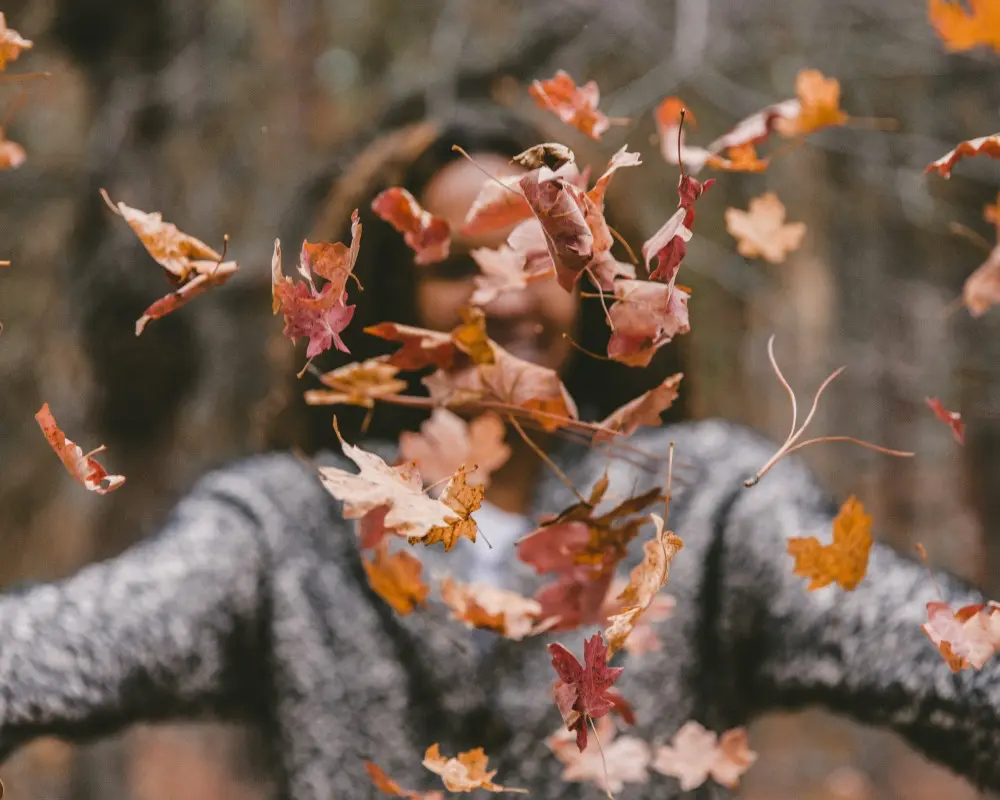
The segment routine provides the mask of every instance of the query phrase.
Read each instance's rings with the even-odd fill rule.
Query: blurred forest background
[[[0,243],[13,266],[0,274],[0,370],[0,580],[49,579],[120,550],[156,528],[173,502],[208,467],[269,447],[259,419],[281,404],[286,378],[300,363],[269,310],[269,253],[302,192],[392,100],[420,90],[445,114],[459,74],[510,75],[498,84],[517,103],[531,104],[519,83],[565,69],[579,81],[598,80],[604,112],[633,121],[606,134],[603,157],[629,141],[649,165],[617,180],[611,193],[631,204],[644,235],[653,232],[676,205],[676,169],[660,162],[651,112],[663,95],[680,94],[699,118],[692,141],[704,143],[767,103],[793,96],[796,71],[816,67],[843,83],[843,107],[854,116],[880,119],[822,133],[779,157],[763,176],[727,175],[699,203],[697,231],[680,277],[694,289],[685,384],[693,416],[726,416],[783,439],[788,425],[788,400],[767,364],[766,343],[772,332],[785,375],[806,397],[835,366],[849,367],[828,393],[813,429],[918,451],[917,459],[894,460],[842,445],[818,447],[804,454],[834,493],[856,493],[874,515],[879,536],[905,550],[922,541],[934,560],[1000,595],[1000,310],[973,321],[953,300],[987,251],[948,231],[955,220],[992,239],[981,209],[1000,189],[1000,164],[979,158],[962,164],[951,181],[923,175],[924,166],[959,142],[1000,128],[1000,56],[984,51],[948,56],[929,25],[922,0],[544,0],[142,0],[15,0],[5,5],[8,24],[36,43],[9,72],[50,71],[50,79],[36,82],[6,133],[28,149],[26,165],[0,175]],[[12,798],[51,799],[269,798],[267,765],[252,734],[235,727],[193,724],[145,727],[79,749],[46,739],[17,754],[0,771]],[[928,765],[894,738],[815,712],[762,719],[750,732],[761,759],[744,781],[745,798],[960,800],[981,796],[944,771]],[[116,200],[154,211],[218,248],[224,232],[242,269],[232,281],[133,338],[133,320],[167,285],[126,225],[107,212],[96,191],[103,185]],[[779,267],[743,260],[723,226],[723,211],[769,189],[809,228],[803,247]],[[86,446],[108,444],[107,466],[131,479],[123,491],[97,498],[72,480],[44,442],[31,416],[47,400],[69,435]],[[923,403],[926,395],[938,396],[967,419],[967,445],[960,449]],[[0,84],[0,106],[15,100],[19,86]]]

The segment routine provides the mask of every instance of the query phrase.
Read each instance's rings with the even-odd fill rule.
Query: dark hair
[[[329,194],[322,209],[311,216],[319,220],[312,228],[311,239],[344,240],[351,211],[357,206],[364,230],[356,271],[365,291],[349,287],[350,300],[358,305],[355,316],[343,338],[351,351],[350,356],[330,350],[315,362],[323,370],[390,352],[398,346],[364,333],[364,327],[385,321],[419,325],[415,308],[416,278],[412,253],[396,230],[370,212],[370,200],[380,191],[392,185],[404,186],[417,198],[437,171],[461,155],[451,148],[457,144],[468,152],[490,152],[512,156],[546,139],[535,127],[500,106],[471,103],[457,106],[445,121],[409,124],[391,112],[387,117],[395,126],[395,146],[405,151],[409,135],[419,152],[411,158],[394,158],[391,146],[382,151],[383,169],[373,169],[382,142],[377,136],[333,176],[329,172],[310,190],[315,210],[323,185]],[[575,351],[563,374],[565,384],[580,406],[581,416],[598,419],[675,371],[679,361],[674,345],[663,348],[645,370],[597,360]],[[302,399],[302,391],[315,385],[315,379],[306,378],[298,383],[287,410],[307,420],[295,437],[297,445],[309,453],[333,444],[332,413],[336,412],[340,429],[348,439],[357,439],[365,410],[347,407],[307,407]],[[381,404],[376,407],[368,433],[377,438],[395,439],[402,430],[415,429],[426,415],[425,411]],[[597,353],[605,353],[609,332],[600,301],[584,301],[576,339],[582,347]],[[617,216],[609,200],[608,219],[616,229],[632,241],[627,220]],[[359,171],[362,177],[349,175],[359,162],[366,162]],[[416,378],[413,392],[423,394]],[[674,408],[671,415],[678,417],[682,409]],[[300,225],[304,214],[296,213]]]

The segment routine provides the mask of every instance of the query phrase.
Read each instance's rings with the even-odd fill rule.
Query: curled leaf
[[[33,42],[25,39],[15,30],[7,26],[5,15],[0,11],[0,71],[4,70],[8,62],[15,61],[23,51],[33,47]]]
[[[417,605],[425,605],[430,589],[421,578],[422,564],[418,558],[405,550],[389,555],[387,543],[384,539],[380,546],[375,549],[374,557],[371,561],[362,557],[362,562],[370,587],[402,616],[410,614]]]
[[[439,262],[447,258],[450,250],[451,238],[450,226],[446,220],[432,215],[424,209],[420,205],[410,192],[401,187],[392,187],[383,191],[372,200],[371,208],[379,217],[390,224],[399,232],[403,234],[405,243],[415,252],[415,262],[419,265],[427,265]]]
[[[965,425],[961,418],[961,414],[957,412],[952,412],[945,408],[942,402],[938,398],[925,398],[928,406],[940,420],[949,426],[955,439],[960,445],[964,445],[964,439]]]
[[[976,604],[963,607],[954,612],[946,603],[932,601],[927,604],[928,622],[920,626],[937,648],[954,673],[973,666],[978,671],[1000,648],[1000,604],[992,601],[986,604]]]
[[[386,795],[402,797],[412,800],[445,800],[444,793],[436,791],[432,792],[420,792],[404,789],[387,775],[377,764],[365,760],[366,771],[374,787]]]
[[[383,356],[360,362],[353,362],[319,376],[319,381],[329,388],[325,389],[305,391],[305,402],[310,405],[332,405],[345,404],[373,408],[376,400],[397,395],[407,388],[407,382],[396,377],[400,368],[389,363],[387,357]]]
[[[963,300],[971,316],[976,317],[981,316],[993,306],[1000,302],[1000,244],[990,252],[984,263],[973,272],[966,280],[963,287]]]
[[[690,332],[690,325],[687,306],[689,295],[679,287],[653,281],[623,280],[615,281],[615,293],[616,301],[609,310],[613,331],[608,344],[608,357],[631,366],[647,366],[658,349],[672,340],[674,336]]]
[[[671,406],[678,396],[678,387],[683,377],[683,373],[677,373],[665,379],[657,386],[625,404],[613,412],[600,423],[601,430],[593,436],[595,442],[611,440],[616,435],[628,437],[641,426],[659,426],[661,422],[661,414]]]
[[[87,454],[83,453],[82,449],[66,436],[58,426],[46,402],[36,414],[35,418],[50,445],[63,463],[69,473],[89,490],[103,495],[121,487],[125,481],[125,476],[109,474],[93,456],[105,449],[103,445]]]
[[[985,155],[991,158],[1000,158],[1000,133],[961,142],[953,149],[940,158],[930,163],[925,169],[926,173],[936,170],[943,177],[950,178],[952,170],[957,162],[966,157],[972,157],[980,155]]]
[[[452,618],[461,621],[470,627],[491,630],[513,640],[520,640],[533,633],[542,611],[542,606],[537,601],[519,594],[483,584],[464,584],[445,576],[440,585],[441,598],[452,611]]]
[[[531,217],[532,212],[519,188],[520,174],[485,180],[479,193],[466,215],[461,231],[464,236],[475,236],[506,228]]]
[[[26,159],[26,151],[21,145],[5,138],[5,134],[2,128],[0,128],[0,170],[14,169],[22,165]]]

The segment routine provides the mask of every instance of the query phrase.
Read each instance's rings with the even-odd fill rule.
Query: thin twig
[[[613,332],[615,329],[606,301],[604,292],[602,287],[588,265],[584,270],[590,279],[592,283],[598,290],[598,294],[600,298],[605,317],[609,327],[610,327]]]
[[[506,190],[520,197],[524,197],[523,193],[505,184],[498,178],[480,165],[461,147],[457,144],[453,144],[451,149],[456,152],[460,153],[464,157],[486,176]]]
[[[610,788],[610,779],[605,756],[601,742],[595,725],[591,716],[586,714],[586,720],[590,723],[593,734],[598,746],[604,772],[606,797],[610,800],[615,800]]]
[[[565,474],[526,433],[516,419],[512,414],[508,414],[508,419],[523,440],[535,453],[560,479],[576,496],[585,505],[588,501],[576,488],[570,480]]]
[[[669,446],[667,475],[665,487],[664,514],[664,525],[668,521],[669,517],[672,492],[672,478],[674,454],[675,443],[671,441]]]
[[[618,242],[623,245],[627,252],[632,263],[638,266],[638,259],[629,244],[621,234],[611,226],[608,226],[609,231]]]
[[[573,348],[592,358],[603,361],[612,361],[615,360],[607,356],[603,356],[585,348],[573,340],[569,334],[564,333],[563,338],[567,340]]]
[[[848,436],[825,436],[818,437],[801,442],[790,448],[786,451],[785,455],[790,454],[800,449],[813,444],[833,442],[845,442],[852,443],[877,452],[898,457],[914,457],[916,453],[908,451],[901,451],[885,447],[852,437]]]

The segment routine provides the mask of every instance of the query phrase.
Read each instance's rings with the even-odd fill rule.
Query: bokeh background
[[[788,423],[787,398],[768,367],[765,342],[772,333],[784,372],[805,398],[836,365],[849,367],[827,395],[813,428],[918,451],[915,460],[893,460],[843,445],[820,446],[804,454],[834,493],[856,493],[875,516],[879,536],[903,549],[922,541],[933,560],[1000,594],[1000,309],[975,321],[956,302],[964,278],[984,259],[987,249],[948,230],[957,221],[993,240],[981,209],[1000,189],[1000,165],[981,158],[962,164],[951,181],[923,175],[924,166],[962,140],[1000,128],[1000,53],[947,55],[918,0],[490,0],[22,0],[5,4],[8,23],[37,44],[7,72],[49,71],[51,78],[35,82],[6,132],[29,151],[25,166],[0,174],[0,252],[14,264],[0,273],[0,582],[57,578],[118,551],[156,528],[173,502],[206,468],[274,445],[266,424],[287,402],[287,375],[301,363],[269,311],[271,240],[296,225],[303,192],[393,100],[423,91],[431,108],[447,113],[460,75],[479,75],[506,102],[527,103],[522,82],[563,69],[601,84],[605,112],[633,120],[604,136],[602,156],[628,142],[644,154],[647,166],[619,177],[612,191],[647,236],[674,209],[676,169],[660,162],[650,112],[665,94],[680,94],[699,118],[695,141],[706,142],[760,106],[792,95],[796,71],[810,66],[841,79],[844,108],[862,121],[812,137],[758,176],[725,176],[699,203],[697,232],[681,276],[694,290],[685,383],[693,416],[726,416],[783,439]],[[268,764],[253,733],[233,725],[145,726],[82,748],[47,739],[22,751],[0,769],[10,797],[49,799],[269,798]],[[955,777],[926,763],[893,737],[818,712],[770,717],[754,725],[750,740],[762,757],[744,781],[745,798],[960,800],[981,796]],[[97,196],[102,185],[117,199],[153,211],[217,247],[226,232],[242,269],[235,279],[133,338],[133,320],[166,288],[162,273]],[[773,189],[808,230],[803,247],[779,267],[743,260],[722,225],[723,210]],[[123,492],[94,497],[69,478],[42,438],[31,416],[46,400],[75,440],[109,445],[108,465],[131,478]],[[939,396],[967,420],[967,444],[961,449],[923,404],[926,395]],[[15,100],[21,85],[0,83],[0,109]]]

